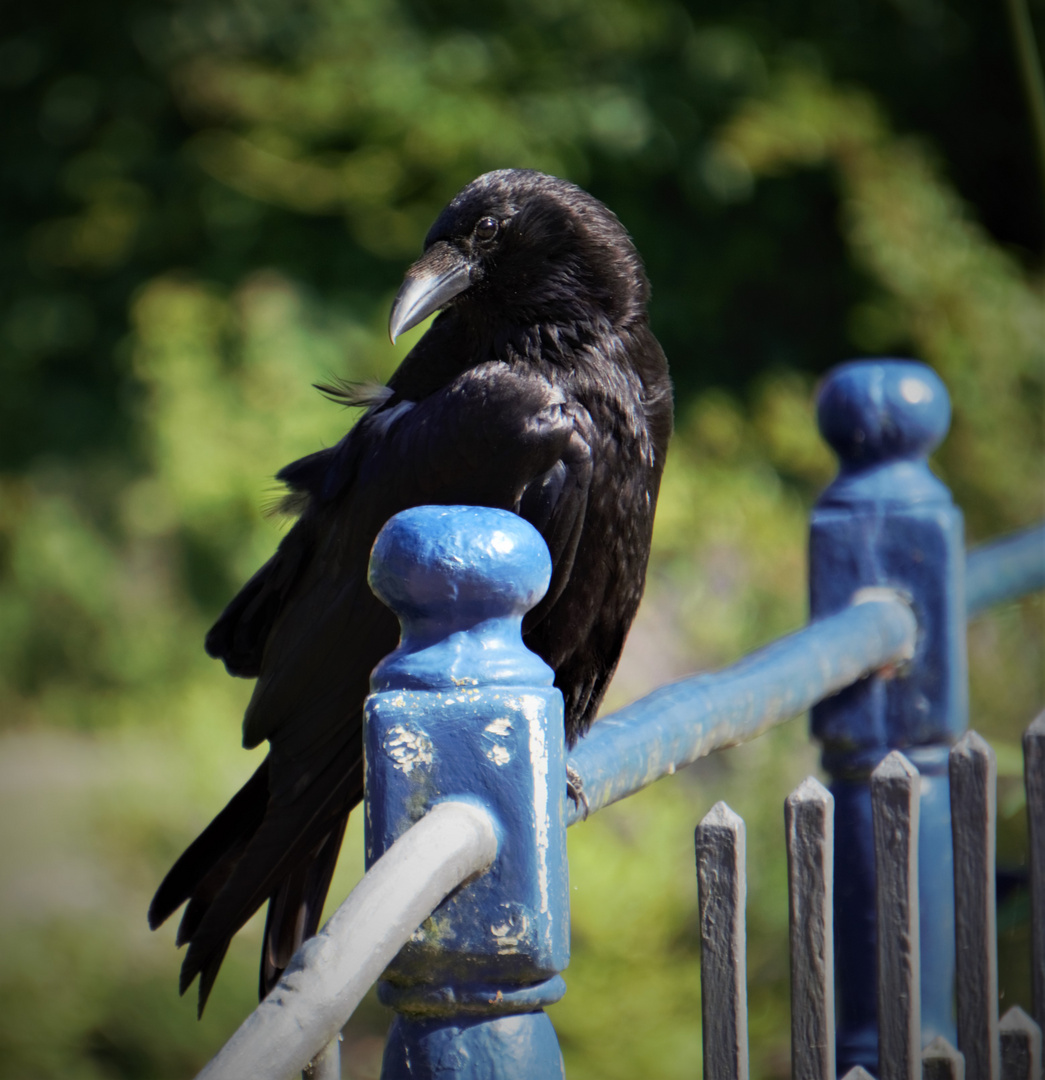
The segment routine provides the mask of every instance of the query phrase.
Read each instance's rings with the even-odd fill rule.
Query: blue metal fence
[[[567,799],[561,701],[548,668],[521,644],[521,618],[546,589],[551,569],[542,540],[525,521],[501,511],[464,507],[421,507],[392,518],[375,545],[371,571],[374,588],[402,620],[402,644],[375,670],[366,718],[366,857],[370,872],[355,894],[351,936],[371,927],[377,938],[366,970],[384,971],[379,994],[396,1012],[382,1075],[387,1080],[409,1077],[515,1080],[563,1075],[553,1027],[541,1008],[561,996],[570,947],[565,832],[567,826],[715,749],[734,744],[811,707],[813,734],[821,743],[835,809],[834,916],[838,970],[838,1070],[878,1067],[872,771],[898,747],[921,774],[913,849],[919,852],[922,1038],[954,1041],[955,936],[948,766],[949,750],[967,726],[965,624],[968,613],[1045,585],[1045,527],[1028,531],[965,557],[961,514],[926,462],[950,421],[946,390],[929,368],[911,362],[877,361],[843,365],[826,380],[819,400],[820,429],[839,455],[840,471],[813,511],[810,546],[811,624],[719,673],[681,680],[598,722],[568,760],[584,791],[577,803]],[[340,923],[307,945],[275,991],[202,1075],[210,1077],[280,1076],[305,1062],[344,1022],[366,984],[342,948]],[[389,875],[401,864],[405,890],[423,858],[450,869],[406,914],[389,915]],[[476,840],[450,843],[430,821],[437,806],[451,833],[474,831]],[[336,1053],[328,1052],[315,1074],[336,1076]]]

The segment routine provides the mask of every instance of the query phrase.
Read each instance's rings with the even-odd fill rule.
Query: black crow
[[[591,726],[643,591],[658,489],[672,426],[672,393],[665,358],[647,323],[649,287],[640,258],[622,225],[603,204],[570,183],[532,171],[504,170],[482,175],[454,198],[436,220],[394,303],[389,327],[392,338],[443,309],[384,388],[319,387],[338,400],[368,408],[339,444],[290,464],[278,474],[297,520],[272,557],[234,598],[206,637],[206,649],[234,675],[258,679],[244,719],[244,746],[270,742],[268,758],[167,874],[154,897],[148,917],[154,928],[188,900],[176,941],[189,946],[181,972],[182,993],[199,974],[199,1006],[202,1010],[232,936],[267,899],[269,905],[261,965],[260,994],[269,992],[302,940],[316,932],[349,812],[363,798],[362,709],[371,670],[398,642],[398,622],[367,588],[368,559],[377,531],[396,512],[420,504],[475,504],[512,510],[534,524],[550,547],[554,569],[548,594],[524,621],[524,641],[552,667],[565,700],[565,734],[570,745]]]

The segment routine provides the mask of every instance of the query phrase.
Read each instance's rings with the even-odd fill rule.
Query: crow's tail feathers
[[[243,853],[263,819],[268,800],[268,764],[267,759],[204,831],[179,858],[163,880],[151,902],[148,914],[149,926],[155,930],[188,900],[177,932],[176,945],[181,946],[191,941],[215,898],[231,877]],[[199,1010],[200,1016],[231,939],[232,933],[210,955],[200,971]],[[184,993],[191,981],[186,979],[184,969],[179,992]]]
[[[260,966],[259,998],[264,998],[273,988],[302,942],[317,932],[348,819],[342,818],[305,861],[304,865],[286,879],[269,901]]]
[[[323,787],[317,784],[299,804],[298,813],[272,813],[268,758],[175,864],[158,888],[149,910],[149,924],[154,930],[187,900],[175,943],[189,946],[181,971],[179,992],[184,993],[199,974],[199,1013],[202,1013],[232,937],[266,900],[270,900],[261,964],[260,991],[262,998],[275,985],[297,947],[317,930],[351,806],[359,800],[354,788],[361,785],[361,768],[347,769],[336,754],[330,766],[342,782],[332,784],[325,797],[317,794]],[[350,789],[355,798],[346,799],[344,789]]]
[[[262,821],[268,800],[268,763],[267,759],[203,832],[179,858],[161,883],[150,905],[148,919],[150,927],[155,930],[185,902],[189,902],[176,935],[179,946],[190,940],[214,897],[229,878],[245,848]]]

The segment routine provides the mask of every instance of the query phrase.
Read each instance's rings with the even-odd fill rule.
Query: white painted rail
[[[298,950],[279,983],[203,1070],[196,1080],[284,1080],[306,1067],[315,1055],[331,1044],[371,986],[417,928],[455,887],[489,867],[497,853],[497,837],[491,816],[474,804],[448,801],[437,805],[390,848],[371,869],[321,930]],[[335,1048],[326,1050],[313,1075],[336,1077],[340,1074]]]

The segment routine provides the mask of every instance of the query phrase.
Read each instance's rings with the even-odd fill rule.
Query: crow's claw
[[[567,763],[566,769],[567,783],[567,795],[579,809],[583,809],[582,820],[586,820],[590,810],[588,798],[585,793],[582,777],[572,764]]]

